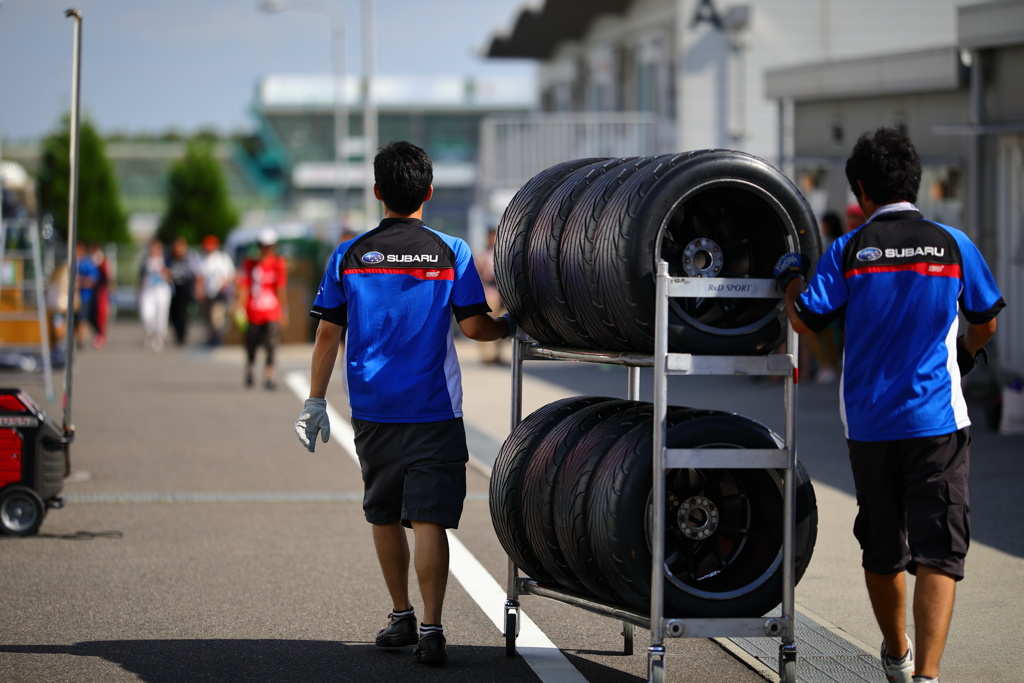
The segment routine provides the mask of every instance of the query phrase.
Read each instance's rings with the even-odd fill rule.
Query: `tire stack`
[[[496,282],[504,304],[522,328],[541,344],[611,352],[651,353],[654,348],[657,264],[664,259],[673,277],[772,278],[775,261],[784,253],[799,252],[815,263],[822,252],[816,219],[798,189],[784,174],[757,157],[731,150],[705,150],[648,157],[579,159],[552,166],[534,177],[513,197],[498,226],[494,254]],[[583,395],[544,406],[521,422],[505,441],[492,470],[489,505],[496,534],[514,564],[539,583],[645,612],[650,607],[652,502],[653,406],[649,403]],[[728,618],[766,614],[782,600],[783,471],[765,469],[679,469],[666,471],[665,616]],[[769,354],[785,341],[785,309],[781,299],[673,298],[669,303],[669,351],[736,356]],[[669,407],[666,427],[667,448],[780,448],[784,443],[760,422],[722,411]],[[801,577],[811,557],[817,533],[817,508],[810,478],[798,462],[796,510],[796,581]]]
[[[652,404],[606,397],[582,396],[564,399],[542,407],[522,421],[503,444],[493,468],[490,486],[490,510],[495,531],[506,552],[519,568],[539,583],[646,612],[650,607],[652,498]],[[779,604],[782,595],[783,483],[781,471],[761,469],[679,469],[666,471],[665,616],[722,618],[763,615]],[[779,448],[782,442],[767,427],[751,419],[722,411],[669,407],[667,419],[668,448]],[[796,581],[803,575],[813,551],[817,529],[817,511],[813,487],[803,466],[798,464],[796,498]]]
[[[733,150],[705,150],[648,157],[575,160],[558,164],[536,175],[513,197],[498,226],[494,255],[496,282],[504,304],[520,325],[536,340],[547,345],[614,351],[652,352],[654,336],[656,262],[666,260],[672,277],[772,278],[775,261],[786,252],[802,252],[815,264],[822,251],[815,217],[798,189],[784,174],[757,157]],[[773,299],[681,298],[671,301],[669,347],[672,352],[729,355],[767,354],[782,344],[785,332],[783,303]]]

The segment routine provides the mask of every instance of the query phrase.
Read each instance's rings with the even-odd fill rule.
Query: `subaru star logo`
[[[382,262],[385,258],[383,254],[377,251],[373,251],[363,255],[361,259],[364,263],[369,264],[377,264]]]
[[[856,259],[863,261],[875,261],[882,257],[883,253],[881,249],[874,247],[870,247],[860,250],[856,255]]]

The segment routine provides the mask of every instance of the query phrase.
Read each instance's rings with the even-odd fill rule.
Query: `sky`
[[[209,127],[224,133],[252,130],[250,109],[257,80],[268,74],[327,74],[332,68],[332,23],[327,15],[296,11],[266,12],[259,8],[260,0],[0,0],[0,137],[8,141],[38,139],[54,130],[71,103],[74,21],[63,14],[70,7],[82,11],[81,108],[102,133],[161,133],[170,130],[186,133]],[[533,76],[534,64],[521,60],[488,60],[479,56],[494,33],[509,30],[525,0],[375,0],[376,73],[384,75],[493,76]],[[335,9],[346,31],[346,72],[351,75],[362,72],[362,0],[285,0],[295,6]]]

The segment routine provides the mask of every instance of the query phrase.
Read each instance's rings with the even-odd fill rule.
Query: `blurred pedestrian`
[[[200,268],[201,282],[197,288],[200,296],[200,306],[204,323],[207,329],[207,344],[213,348],[222,344],[227,318],[226,312],[236,273],[235,267],[229,255],[219,248],[220,244],[218,238],[213,235],[207,235],[203,241],[204,254]]]
[[[994,279],[978,248],[959,230],[924,219],[915,203],[921,179],[920,159],[910,140],[897,130],[883,128],[859,138],[845,167],[849,184],[868,220],[858,229],[839,238],[823,256],[805,290],[806,256],[785,254],[776,266],[776,275],[786,294],[787,313],[795,330],[801,334],[825,328],[839,313],[845,314],[845,346],[841,413],[846,429],[858,509],[853,531],[862,548],[862,564],[871,605],[884,639],[880,655],[887,679],[901,683],[937,680],[952,614],[956,582],[962,579],[970,537],[968,479],[970,455],[969,419],[960,378],[974,367],[976,355],[995,334],[996,316],[1005,305]],[[916,635],[913,645],[906,634],[906,570],[916,576],[912,610]],[[957,339],[958,313],[967,320],[966,333]]]
[[[288,326],[288,310],[286,297],[287,277],[287,264],[285,258],[275,253],[279,235],[273,228],[265,228],[258,233],[257,242],[259,253],[256,259],[248,258],[243,262],[238,279],[237,311],[244,314],[247,324],[244,334],[246,357],[244,380],[246,388],[254,385],[254,367],[258,349],[262,347],[265,351],[263,386],[267,389],[276,389],[275,368],[275,353],[280,342],[281,330]]]
[[[464,241],[432,230],[422,223],[423,204],[432,197],[432,164],[425,151],[407,142],[393,142],[380,149],[374,160],[375,194],[384,204],[384,219],[377,228],[339,246],[330,261],[310,313],[319,320],[313,351],[310,394],[294,427],[301,442],[312,453],[319,435],[325,443],[330,433],[325,397],[343,335],[347,340],[344,368],[357,450],[364,480],[363,514],[372,526],[375,549],[393,603],[387,626],[376,635],[377,647],[415,646],[413,660],[418,663],[440,667],[448,660],[441,616],[450,562],[446,528],[457,528],[466,494],[467,445],[461,406],[461,377],[452,334],[452,314],[465,336],[480,341],[494,340],[517,332],[511,318],[491,319],[469,247]],[[423,621],[418,629],[408,587],[410,554],[405,528],[412,527],[415,540],[414,565],[424,605]]]
[[[161,351],[165,343],[168,327],[170,305],[172,293],[171,276],[166,263],[163,243],[158,239],[153,239],[149,245],[148,253],[140,265],[138,302],[140,319],[143,327],[145,345],[153,351]]]
[[[169,318],[174,334],[174,341],[177,346],[185,346],[192,304],[194,300],[200,266],[198,259],[189,249],[186,237],[180,236],[174,239],[170,256],[167,260],[167,267],[170,271],[173,288],[170,306]]]
[[[494,248],[496,237],[496,228],[491,228],[488,232],[488,243],[485,249],[474,255],[476,266],[483,286],[486,301],[492,313],[500,318],[506,311],[497,287],[494,269]],[[502,347],[507,344],[501,340],[480,343],[481,361],[486,364],[501,364]]]
[[[93,346],[98,349],[102,349],[106,342],[109,311],[109,293],[111,277],[110,262],[101,246],[97,244],[91,244],[88,250],[96,271],[96,276],[92,306],[88,316],[94,331]]]
[[[75,312],[74,329],[78,348],[83,347],[88,336],[94,301],[94,296],[99,276],[98,270],[90,255],[86,246],[83,242],[77,241],[75,247],[77,276],[76,281],[76,287],[79,293],[81,304]]]
[[[49,279],[45,295],[48,314],[52,364],[57,367],[63,367],[65,362],[67,334],[73,333],[73,327],[75,314],[80,308],[81,303],[79,290],[74,291],[71,314],[68,313],[68,268],[66,262],[58,262],[55,267]]]

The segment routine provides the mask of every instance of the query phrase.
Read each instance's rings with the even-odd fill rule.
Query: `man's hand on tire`
[[[508,328],[508,332],[501,338],[505,339],[514,338],[520,341],[526,342],[531,340],[528,333],[521,328],[517,324],[508,312],[502,315],[502,319],[506,321]]]
[[[797,279],[806,281],[810,266],[809,259],[802,253],[791,252],[785,254],[779,258],[774,268],[774,275],[779,291],[785,291],[792,280]]]

